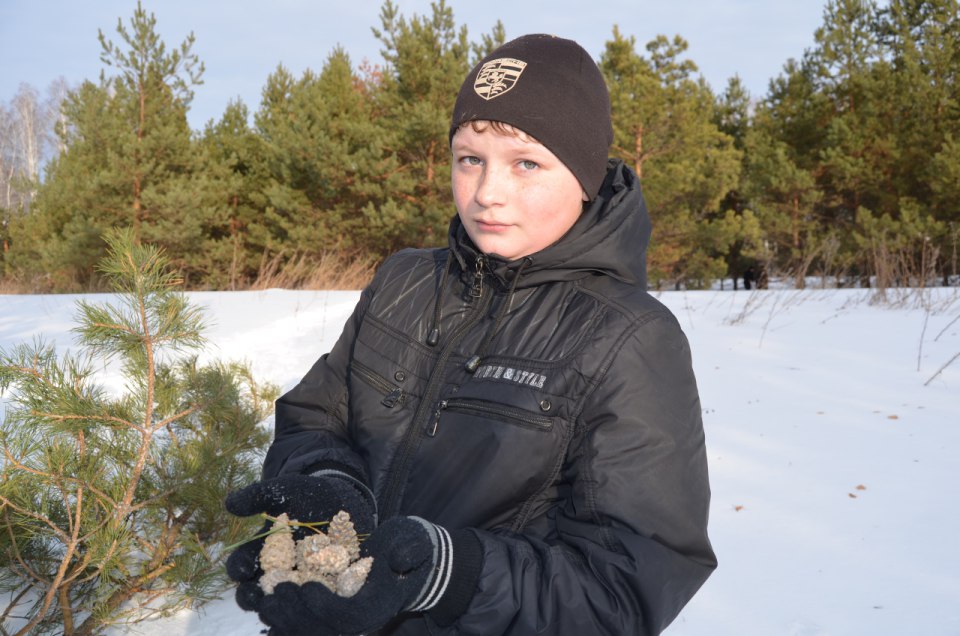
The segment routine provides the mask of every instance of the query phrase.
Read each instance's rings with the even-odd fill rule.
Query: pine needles
[[[186,301],[162,251],[136,243],[129,232],[114,232],[106,238],[111,250],[100,266],[115,293],[103,304],[79,303],[75,331],[81,354],[58,356],[53,348],[37,342],[0,352],[0,391],[9,400],[0,427],[0,592],[10,599],[0,611],[4,633],[91,634],[114,622],[137,620],[145,606],[160,613],[212,597],[225,585],[219,561],[224,546],[251,532],[250,522],[222,514],[222,500],[229,491],[252,480],[269,436],[260,423],[269,415],[276,388],[258,386],[245,366],[234,363],[198,364],[196,354],[203,345],[201,312]],[[97,384],[95,369],[107,364],[119,365],[126,383],[118,395]]]

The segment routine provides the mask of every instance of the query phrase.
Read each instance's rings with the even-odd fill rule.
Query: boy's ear
[[[585,190],[582,190],[582,201],[586,202],[590,201],[590,199]]]

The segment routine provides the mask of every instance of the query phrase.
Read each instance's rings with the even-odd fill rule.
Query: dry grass
[[[29,282],[10,277],[2,277],[0,280],[0,294],[18,295],[44,293],[44,287],[39,281]]]
[[[251,284],[249,289],[260,290],[275,288],[317,290],[359,290],[366,286],[372,278],[378,262],[369,256],[337,252],[323,252],[318,259],[302,255],[287,259],[282,253],[262,263],[257,278]]]
[[[286,253],[280,253],[262,262],[256,278],[247,286],[237,287],[254,290],[277,289],[328,290],[359,290],[364,288],[372,278],[378,264],[377,260],[369,256],[338,251],[328,251],[318,257],[305,255],[291,256]],[[14,276],[0,277],[0,295],[15,295],[51,293],[49,280],[39,277],[33,281]]]

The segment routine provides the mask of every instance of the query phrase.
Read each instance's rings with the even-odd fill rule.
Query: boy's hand
[[[341,510],[348,512],[358,533],[365,534],[372,532],[375,526],[375,504],[352,479],[345,477],[292,474],[257,482],[228,495],[224,505],[229,512],[240,517],[264,513],[274,518],[285,512],[293,520],[309,523],[329,520]],[[258,611],[264,595],[257,580],[263,573],[259,566],[259,554],[264,542],[263,537],[246,542],[235,549],[226,560],[227,575],[238,583],[236,599],[239,606],[246,611]],[[272,522],[268,521],[257,534],[263,534],[271,528]]]
[[[319,582],[301,585],[282,583],[276,586],[273,594],[263,597],[258,613],[262,621],[271,627],[270,634],[325,636],[362,634],[376,631],[402,612],[428,609],[443,595],[440,583],[445,580],[450,561],[450,540],[446,530],[416,517],[397,517],[384,522],[360,547],[365,556],[373,556],[372,568],[363,586],[355,596],[347,598],[336,595]]]

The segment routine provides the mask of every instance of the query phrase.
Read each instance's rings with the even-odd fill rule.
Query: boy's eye
[[[530,160],[522,160],[518,164],[525,170],[534,170],[540,166],[535,162]]]
[[[465,156],[460,159],[460,161],[462,164],[470,166],[478,166],[482,164],[482,161],[478,157],[474,156]]]

